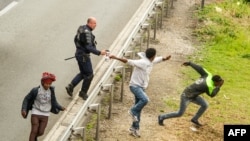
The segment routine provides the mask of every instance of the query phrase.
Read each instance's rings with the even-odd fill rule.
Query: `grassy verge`
[[[219,74],[224,78],[225,82],[219,94],[214,99],[206,98],[210,104],[212,109],[208,112],[214,122],[221,122],[227,124],[250,124],[250,93],[249,89],[250,83],[250,18],[250,4],[244,3],[243,1],[229,0],[225,0],[225,1],[213,3],[205,6],[205,8],[196,12],[195,16],[199,22],[198,21],[198,26],[194,32],[194,34],[204,46],[199,48],[195,58],[191,56],[190,60],[200,64],[214,74]],[[192,70],[188,70],[188,77],[197,78],[197,74]],[[189,84],[193,82],[186,82]]]

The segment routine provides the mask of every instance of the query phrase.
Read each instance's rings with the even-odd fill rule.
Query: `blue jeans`
[[[206,110],[208,107],[208,103],[200,96],[198,96],[194,98],[190,98],[186,97],[184,93],[182,94],[181,95],[180,107],[179,111],[169,113],[160,115],[160,119],[164,120],[165,119],[177,117],[179,117],[183,115],[187,107],[190,102],[194,103],[198,105],[200,105],[200,107],[196,114],[194,115],[192,119],[198,121],[198,120]]]
[[[137,117],[138,121],[132,123],[132,127],[135,129],[139,129],[140,118],[141,112],[144,106],[148,103],[149,99],[143,88],[138,86],[130,86],[130,91],[134,94],[135,102],[131,109],[132,114]]]

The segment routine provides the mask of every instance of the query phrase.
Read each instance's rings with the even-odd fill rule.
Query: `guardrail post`
[[[156,40],[156,34],[159,24],[158,26],[159,22],[159,12],[156,12],[155,17],[155,25],[154,36],[154,40]]]
[[[155,41],[156,37],[156,33],[158,20],[158,16],[157,12],[154,12],[154,34],[153,38]]]
[[[205,0],[201,0],[201,8],[203,9],[204,8]]]
[[[86,139],[85,135],[86,137],[85,132],[85,127],[76,127],[78,128],[73,128],[71,131],[71,135],[76,136],[78,136],[73,133],[77,131],[79,130],[82,130],[81,140],[83,141],[87,140]],[[69,138],[69,140],[70,140],[70,139]]]
[[[170,0],[171,2],[171,9],[174,9],[173,2],[174,4],[174,0]]]
[[[122,79],[121,88],[121,94],[120,101],[123,102],[124,88],[125,72],[125,70],[124,66],[118,66],[114,68],[114,72],[118,72],[120,69],[122,76],[121,81]]]
[[[99,141],[99,134],[100,124],[99,126],[100,122],[101,109],[101,105],[99,103],[97,104],[93,104],[89,105],[88,110],[95,111],[97,112],[97,116],[96,127],[96,135],[95,140],[98,141]]]
[[[142,49],[142,45],[143,39],[140,35],[140,50],[139,50],[141,53]]]
[[[113,103],[113,92],[114,88],[113,90],[114,85],[112,84],[106,84],[102,86],[102,87],[105,92],[108,86],[108,91],[110,94],[109,108],[108,119],[111,119],[112,111],[112,109],[113,105],[112,107]]]
[[[148,23],[144,23],[146,24],[141,25],[141,29],[142,29],[146,30],[147,34],[147,49],[149,46],[150,32],[150,27]]]
[[[147,49],[149,47],[150,41],[150,26],[148,26],[147,29],[147,36],[148,34],[147,39]]]
[[[163,2],[158,2],[157,1],[156,6],[160,11],[160,28],[162,28],[163,22]]]
[[[141,35],[139,35],[134,37],[133,36],[132,40],[135,44],[136,47],[139,43],[140,46],[139,51],[141,51],[142,45],[142,39]]]
[[[164,0],[163,7],[163,9],[166,9],[166,13],[165,13],[167,18],[168,14],[169,4],[169,0]]]

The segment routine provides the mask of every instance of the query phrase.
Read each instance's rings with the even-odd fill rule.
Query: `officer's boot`
[[[74,86],[71,84],[67,84],[69,85],[65,87],[68,95],[71,97],[73,96],[73,92]]]
[[[87,93],[83,91],[80,91],[79,93],[79,97],[80,97],[84,100],[86,100],[88,97]]]

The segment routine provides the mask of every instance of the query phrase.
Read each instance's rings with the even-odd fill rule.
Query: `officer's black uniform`
[[[93,72],[92,65],[90,57],[90,53],[92,53],[96,55],[100,55],[101,53],[100,51],[96,49],[96,46],[95,37],[92,33],[92,29],[87,25],[84,25],[79,27],[76,35],[74,39],[74,41],[76,46],[76,50],[75,55],[80,71],[73,79],[70,84],[66,87],[67,93],[72,97],[73,89],[82,79],[83,81],[81,91],[80,90],[79,96],[83,98],[85,101],[88,97],[87,92],[90,86],[91,82],[93,78]]]

